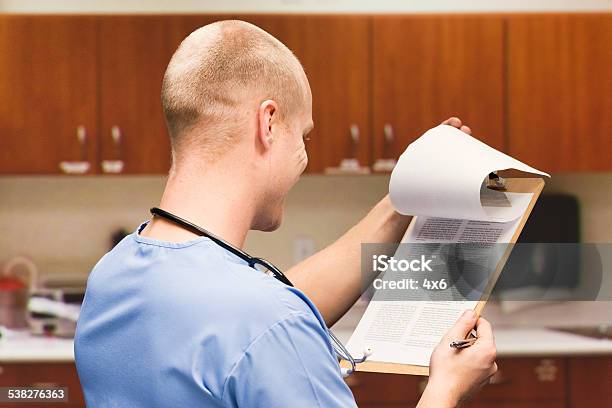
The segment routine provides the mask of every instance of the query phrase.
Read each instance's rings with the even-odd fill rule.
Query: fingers
[[[482,342],[494,342],[494,337],[491,324],[487,320],[483,318],[478,318],[475,324],[476,326],[476,330],[479,341],[482,340]]]
[[[447,125],[449,125],[457,128],[461,128],[462,124],[461,120],[459,118],[455,117],[452,117],[442,122],[442,124]]]
[[[452,117],[442,122],[442,124],[447,125],[449,125],[455,127],[459,129],[465,133],[471,135],[472,131],[471,130],[468,126],[464,125],[460,119],[456,117]]]
[[[477,317],[476,313],[472,310],[466,310],[459,318],[452,328],[450,328],[445,336],[444,342],[449,342],[449,341],[465,339],[470,331],[473,329],[477,321]]]
[[[478,339],[473,347],[477,347],[481,355],[480,356],[487,364],[491,364],[491,370],[490,375],[493,375],[497,370],[497,365],[495,362],[497,354],[492,328],[489,322],[483,318],[478,318],[476,324],[476,330]]]

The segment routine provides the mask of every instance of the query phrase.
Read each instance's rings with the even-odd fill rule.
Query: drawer
[[[462,408],[566,408],[565,402],[561,400],[557,401],[521,401],[505,402],[487,401],[466,403]]]
[[[568,375],[567,361],[563,358],[513,358],[497,360],[498,371],[492,379],[490,384],[485,386],[475,397],[475,401],[498,400],[514,401],[519,400],[525,401],[534,400],[565,400],[567,392],[566,387]]]
[[[390,374],[358,372],[345,379],[351,389],[359,406],[377,406],[368,403],[399,403],[416,402],[420,394],[418,390],[419,383],[423,381],[424,377]]]
[[[68,387],[68,392],[69,402],[56,405],[67,408],[75,404],[75,406],[84,406],[84,398],[74,363],[0,363],[0,386],[47,386],[51,385],[61,387]],[[37,406],[42,406],[50,408],[57,404],[46,403],[38,403]],[[27,407],[26,403],[17,403],[13,405],[23,408]]]
[[[593,356],[575,357],[570,359],[570,389],[569,394],[570,406],[573,408],[581,408],[604,407],[608,408],[612,406],[612,356],[607,356]]]

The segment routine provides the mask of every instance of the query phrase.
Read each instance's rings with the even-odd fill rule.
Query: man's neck
[[[203,228],[236,246],[242,249],[247,234],[251,227],[255,211],[256,193],[253,189],[253,185],[244,177],[238,177],[236,171],[228,172],[222,170],[226,168],[219,162],[204,171],[200,172],[184,167],[179,170],[171,172],[160,203],[160,207]],[[196,238],[195,234],[171,222],[156,216],[140,234],[156,239],[174,242],[183,242]]]

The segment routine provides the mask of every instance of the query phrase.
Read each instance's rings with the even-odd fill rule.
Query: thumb
[[[477,314],[472,309],[465,311],[459,318],[456,322],[447,332],[445,336],[445,341],[459,340],[466,338],[469,332],[474,328],[478,318]]]

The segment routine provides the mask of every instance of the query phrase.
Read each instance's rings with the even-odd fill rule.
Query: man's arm
[[[335,242],[287,271],[288,278],[313,301],[323,316],[328,326],[333,325],[355,302],[360,296],[363,282],[367,277],[362,276],[361,265],[361,243],[396,243],[400,241],[412,217],[403,216],[397,213],[392,206],[388,195],[369,212],[367,216]]]
[[[375,276],[362,276],[361,265],[361,243],[398,243],[401,239],[410,222],[411,217],[399,215],[393,208],[387,195],[360,222],[334,243],[288,270],[287,275],[291,281],[313,301],[323,316],[328,326],[333,325],[355,302],[361,294],[362,284],[368,284]],[[471,134],[470,128],[466,126],[455,116],[442,123],[458,128],[466,133]]]

